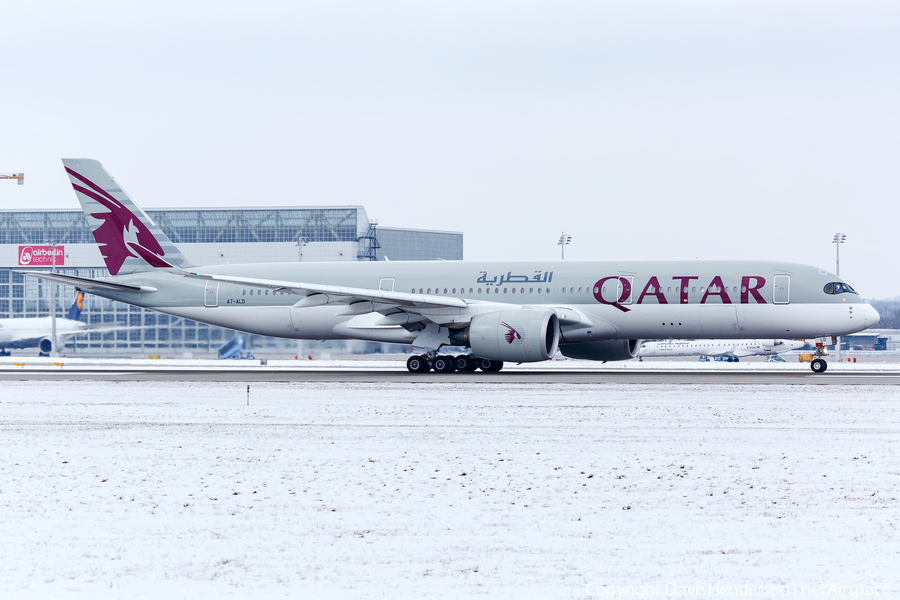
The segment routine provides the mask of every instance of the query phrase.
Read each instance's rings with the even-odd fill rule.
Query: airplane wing
[[[461,298],[384,291],[364,288],[357,288],[274,280],[215,275],[183,271],[186,277],[195,278],[270,289],[277,291],[287,291],[304,297],[295,306],[299,308],[329,304],[347,304],[349,310],[342,314],[361,314],[365,312],[380,312],[384,309],[396,308],[401,309],[467,308],[470,304]],[[366,306],[352,307],[360,303],[366,303]]]
[[[110,282],[48,272],[42,271],[15,271],[18,273],[56,282],[67,285],[71,285],[80,291],[91,292],[94,290],[101,290],[125,292],[137,292],[144,293],[157,291],[157,288],[146,286],[141,286]]]

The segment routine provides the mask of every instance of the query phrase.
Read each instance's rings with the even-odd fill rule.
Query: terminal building
[[[325,206],[321,207],[296,207],[209,209],[169,209],[145,211],[191,262],[198,265],[298,261],[463,260],[463,233],[384,227],[369,219],[363,206]],[[91,278],[109,275],[83,212],[59,210],[35,211],[0,211],[0,318],[48,317],[55,303],[56,317],[64,317],[74,299],[75,291],[71,286],[55,286],[56,303],[53,284],[15,272],[52,269],[51,241],[55,243],[57,272]],[[94,296],[86,297],[81,319],[91,324],[122,329],[105,333],[92,333],[59,343],[59,351],[70,355],[95,354],[114,356],[158,355],[162,356],[215,355],[218,347],[233,337],[235,332],[151,311]],[[296,353],[303,345],[298,341],[252,336],[251,347],[258,353]]]

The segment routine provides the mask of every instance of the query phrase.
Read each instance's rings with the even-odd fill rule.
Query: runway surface
[[[219,382],[300,382],[397,383],[585,384],[606,383],[639,384],[778,384],[807,385],[900,385],[900,364],[876,369],[860,365],[838,365],[821,374],[814,374],[805,366],[762,363],[705,366],[698,368],[695,363],[658,363],[646,366],[634,362],[624,366],[583,368],[570,364],[563,365],[551,363],[524,367],[512,366],[499,373],[435,373],[415,374],[407,372],[398,361],[346,361],[297,367],[296,361],[280,361],[270,366],[219,361],[186,361],[183,365],[142,363],[138,361],[80,362],[69,361],[60,366],[45,362],[23,361],[19,367],[9,361],[0,364],[0,381],[196,381]]]

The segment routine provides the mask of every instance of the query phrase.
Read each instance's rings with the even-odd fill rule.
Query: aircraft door
[[[632,304],[633,292],[633,276],[623,276],[621,277],[612,277],[603,282],[599,292],[605,303],[610,304],[615,304],[628,305]]]
[[[220,282],[211,281],[207,281],[205,286],[204,299],[204,307],[218,307],[218,294]]]
[[[634,292],[634,276],[625,276],[623,277],[619,277],[618,282],[618,300],[620,304],[627,305],[631,305]]]
[[[395,278],[381,278],[379,286],[379,290],[391,292],[394,291]]]
[[[790,301],[790,275],[775,275],[773,283],[773,304],[788,304]]]

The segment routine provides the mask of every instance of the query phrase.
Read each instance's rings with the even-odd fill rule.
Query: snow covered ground
[[[702,586],[709,598],[708,585],[887,585],[900,591],[900,408],[900,390],[893,387],[626,385],[357,384],[335,383],[253,384],[248,407],[245,386],[225,383],[4,382],[0,394],[0,598],[365,598],[478,597],[503,598],[585,598],[600,585]],[[640,598],[633,588],[621,598]]]

